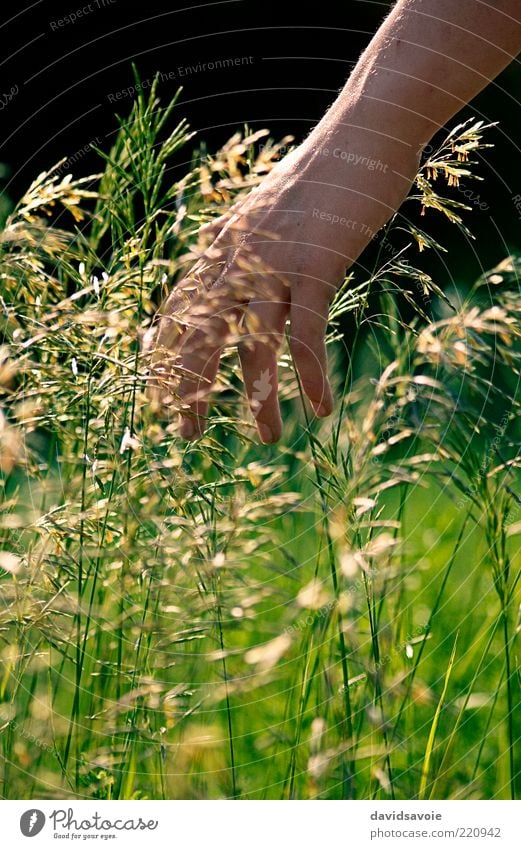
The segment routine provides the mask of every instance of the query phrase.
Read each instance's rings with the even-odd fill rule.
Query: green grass
[[[381,261],[367,280],[349,278],[332,306],[329,340],[338,400],[333,420],[321,424],[309,417],[287,351],[280,360],[285,429],[282,443],[268,448],[256,444],[233,348],[225,353],[208,433],[193,444],[178,439],[175,423],[159,419],[144,395],[148,371],[138,342],[158,303],[198,249],[198,228],[247,190],[277,159],[277,144],[256,152],[258,136],[234,139],[217,157],[195,152],[182,179],[171,177],[170,162],[189,148],[185,124],[170,130],[176,104],[163,110],[153,89],[149,101],[140,96],[97,177],[61,180],[58,167],[40,176],[7,219],[0,241],[0,498],[0,724],[3,798],[163,798],[306,799],[511,798],[520,793],[518,632],[521,501],[519,494],[519,260],[513,257],[477,282],[464,306],[455,310],[422,269],[418,252],[432,241],[398,216],[387,226],[386,239],[405,226],[413,243],[402,255]],[[410,200],[463,226],[461,205],[433,189],[445,180],[472,177],[468,154],[482,146],[482,125],[460,125],[422,168]],[[342,374],[339,355],[344,315],[354,318],[351,366]],[[402,320],[404,301],[415,318]]]

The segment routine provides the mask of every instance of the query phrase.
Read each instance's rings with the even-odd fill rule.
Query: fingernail
[[[266,445],[275,441],[273,433],[271,429],[268,425],[261,423],[257,424],[259,434],[262,442]]]
[[[315,414],[319,417],[325,417],[329,415],[333,406],[327,401],[317,402],[311,401]]]

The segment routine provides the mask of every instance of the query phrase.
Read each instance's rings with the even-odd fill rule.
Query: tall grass
[[[9,216],[0,238],[1,292],[0,403],[1,731],[3,798],[502,798],[519,795],[519,679],[515,641],[519,625],[519,445],[520,261],[513,256],[478,281],[465,303],[456,309],[422,269],[418,251],[441,247],[408,221],[407,203],[446,215],[465,232],[464,207],[450,197],[450,186],[473,175],[472,152],[483,148],[481,123],[460,125],[423,165],[410,198],[385,231],[380,245],[392,244],[395,232],[407,230],[412,245],[391,254],[382,249],[375,271],[364,280],[349,276],[331,308],[329,342],[333,362],[342,344],[342,321],[350,313],[356,326],[347,373],[336,364],[338,411],[326,424],[309,417],[287,352],[280,359],[285,441],[270,448],[256,445],[233,349],[226,351],[208,432],[194,443],[180,441],[174,420],[161,419],[145,395],[147,372],[139,341],[163,295],[201,251],[199,229],[262,179],[276,160],[281,146],[269,141],[258,148],[262,133],[237,135],[214,157],[200,150],[180,165],[191,138],[184,121],[173,127],[176,102],[163,109],[153,88],[148,99],[140,95],[109,153],[101,151],[105,171],[90,178],[61,178],[60,165],[39,176]]]

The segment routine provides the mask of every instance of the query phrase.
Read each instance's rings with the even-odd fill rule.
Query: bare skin
[[[277,358],[287,321],[292,355],[305,392],[317,416],[327,416],[334,409],[324,341],[329,303],[348,270],[377,231],[389,220],[406,196],[417,171],[421,150],[434,133],[508,65],[521,49],[521,0],[399,0],[368,46],[336,101],[304,142],[281,161],[266,178],[231,214],[212,223],[211,243],[205,255],[174,290],[159,311],[160,323],[145,339],[162,399],[181,399],[181,435],[190,439],[204,431],[209,393],[216,377],[222,348],[240,335],[239,350],[244,382],[261,441],[267,444],[279,440],[282,428],[277,388]],[[263,375],[268,377],[259,402],[258,386]]]

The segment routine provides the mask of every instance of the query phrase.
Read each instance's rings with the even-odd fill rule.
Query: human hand
[[[367,139],[350,132],[350,148],[343,147],[338,136],[329,136],[326,143],[313,137],[283,158],[256,189],[205,230],[211,242],[185,278],[174,288],[159,311],[160,323],[145,336],[145,349],[151,361],[151,396],[167,405],[181,400],[181,435],[188,439],[203,433],[210,392],[216,377],[222,348],[237,341],[245,388],[262,443],[271,443],[280,439],[282,424],[278,398],[277,359],[288,320],[290,350],[305,393],[318,417],[332,412],[333,400],[328,376],[325,337],[329,304],[347,269],[403,199],[416,172],[417,160],[409,154],[393,154],[400,171],[373,155],[378,151],[368,148]]]

